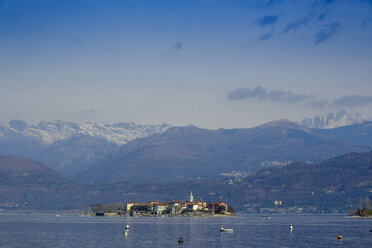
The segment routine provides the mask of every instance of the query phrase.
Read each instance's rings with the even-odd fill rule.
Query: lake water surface
[[[54,215],[0,215],[0,247],[133,247],[264,247],[372,247],[372,224],[372,219],[357,219],[339,215],[271,215],[271,219],[262,219],[260,215],[243,215],[236,217],[195,217],[191,218],[183,217],[84,217],[73,215],[62,215],[58,217]],[[222,233],[218,230],[220,226],[234,229],[233,233]],[[131,228],[126,236],[122,235],[126,224],[129,224]],[[183,237],[184,243],[180,245],[176,242],[179,236]],[[336,234],[342,234],[344,239],[340,241],[336,239]],[[289,231],[289,223],[294,225],[293,231]]]

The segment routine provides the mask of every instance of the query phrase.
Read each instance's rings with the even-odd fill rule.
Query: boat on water
[[[260,217],[263,219],[271,219],[271,217],[267,215],[264,215]]]
[[[220,232],[233,232],[233,229],[229,229],[221,227],[220,228]]]

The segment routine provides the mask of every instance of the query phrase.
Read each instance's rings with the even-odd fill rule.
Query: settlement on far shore
[[[168,202],[161,202],[154,200],[152,200],[146,203],[141,203],[133,201],[130,201],[126,203],[121,211],[113,212],[108,213],[103,210],[93,211],[93,214],[97,216],[116,216],[120,215],[129,216],[228,216],[235,215],[235,210],[224,202],[211,202],[208,204],[202,200],[195,201],[191,191],[188,201],[178,201],[176,200]]]

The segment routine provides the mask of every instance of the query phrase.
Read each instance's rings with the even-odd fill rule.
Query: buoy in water
[[[290,224],[289,227],[290,230],[294,230],[292,229],[294,228],[292,224]]]
[[[179,243],[183,243],[184,241],[182,237],[179,237],[177,241]]]
[[[335,237],[339,240],[343,239],[343,236],[342,235],[338,235]]]
[[[127,230],[130,229],[129,225],[127,223],[126,228]]]

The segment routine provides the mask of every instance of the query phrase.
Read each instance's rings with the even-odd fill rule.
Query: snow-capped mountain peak
[[[84,122],[80,123],[66,122],[59,120],[52,122],[41,122],[37,125],[29,126],[26,122],[19,120],[11,120],[8,125],[0,123],[0,140],[8,139],[12,139],[12,137],[21,136],[38,140],[46,146],[51,144],[59,140],[64,140],[77,135],[87,135],[98,138],[101,138],[111,143],[120,144],[124,144],[136,138],[148,136],[155,133],[163,132],[171,126],[167,124],[153,125],[142,125],[131,122],[127,123],[122,122],[115,124],[111,124],[95,122]]]
[[[358,113],[348,113],[344,110],[342,110],[336,113],[329,113],[325,115],[321,116],[317,116],[313,118],[306,118],[302,119],[299,123],[303,126],[308,127],[306,128],[323,129],[330,129],[338,127],[345,126],[362,123],[366,121],[371,121],[372,119],[368,117]]]

